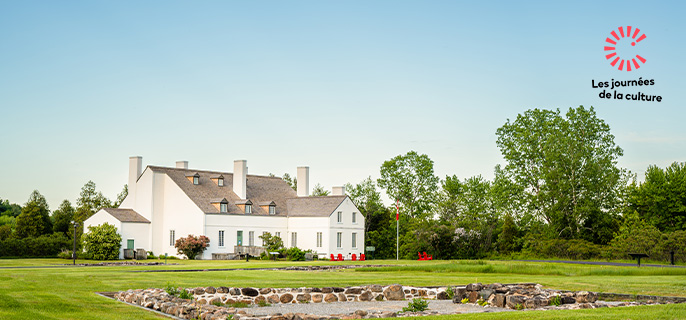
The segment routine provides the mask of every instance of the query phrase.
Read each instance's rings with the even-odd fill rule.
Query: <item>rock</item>
[[[376,297],[375,295],[374,300],[378,301],[382,301],[384,300],[384,296],[381,292],[381,294],[376,294]]]
[[[354,287],[346,289],[344,293],[347,294],[360,294],[362,292],[362,288],[357,287]]]
[[[391,301],[395,301],[404,300],[404,294],[402,286],[398,284],[394,284],[387,287],[383,292],[386,299],[387,300]]]
[[[497,293],[508,293],[510,290],[510,288],[506,286],[503,286],[496,288],[493,290]]]
[[[272,289],[270,288],[260,288],[259,291],[259,293],[265,295],[263,294],[268,294],[272,292]]]
[[[579,303],[579,308],[582,309],[589,309],[593,308],[592,304],[588,303],[581,303],[580,305]]]
[[[545,298],[541,297],[533,297],[535,298],[527,299],[524,304],[525,308],[530,309],[537,309],[548,305],[549,304],[549,300]]]
[[[320,292],[325,293],[331,293],[333,292],[333,288],[329,287],[325,287],[321,289],[322,291]]]
[[[503,308],[505,307],[506,297],[504,294],[494,294],[488,302],[497,307]]]
[[[371,291],[374,292],[378,293],[379,292],[383,292],[383,287],[379,285],[371,285],[370,288]]]
[[[332,293],[329,293],[324,296],[324,301],[328,303],[335,302],[339,301],[338,300],[338,296]]]
[[[320,293],[323,291],[321,290],[323,289],[314,287],[310,289],[312,291],[310,292]]]
[[[482,289],[479,293],[480,298],[484,300],[488,300],[491,295],[493,294],[493,290],[486,289]]]
[[[319,293],[313,293],[312,295],[311,293],[312,301],[312,302],[317,303],[321,303],[323,299],[323,294]]]
[[[205,293],[205,289],[200,287],[198,288],[196,288],[191,292],[196,295],[201,295]]]
[[[221,294],[228,293],[229,293],[229,288],[227,287],[222,286],[216,289],[217,294],[218,293],[223,293]]]
[[[267,295],[267,299],[268,303],[273,304],[279,303],[280,301],[279,296],[276,294],[272,294],[268,296]]]
[[[271,320],[286,320],[286,318],[284,316],[280,315],[272,315],[270,319]]]
[[[338,300],[342,302],[344,302],[348,301],[348,300],[345,294],[343,293],[338,293]]]
[[[288,303],[292,301],[293,299],[293,295],[289,293],[284,293],[286,294],[281,295],[280,300],[281,303]]]
[[[259,293],[255,288],[251,288],[247,287],[248,288],[242,288],[241,291],[242,295],[252,297],[254,297],[259,295]]]
[[[436,299],[439,300],[449,300],[449,297],[447,292],[446,291],[442,291],[438,293]]]
[[[203,305],[203,304],[207,304],[209,302],[205,301],[207,300],[203,298],[198,300],[197,299],[197,303]]]
[[[223,303],[228,304],[232,304],[236,303],[236,300],[230,298],[226,298],[223,302]]]
[[[296,300],[301,303],[308,302],[311,300],[311,296],[309,293],[305,293],[303,294],[299,294],[296,296]]]
[[[517,309],[517,305],[521,305],[523,308],[526,298],[526,296],[520,295],[509,295],[511,296],[506,296],[506,304],[507,308],[513,309]]]
[[[232,295],[241,295],[241,292],[239,288],[232,287],[231,289],[230,287],[229,293]]]
[[[456,304],[460,304],[462,299],[461,299],[456,295],[454,295],[452,301],[452,302]]]
[[[564,304],[572,304],[576,303],[576,299],[572,296],[562,296],[561,299],[561,303]]]
[[[480,291],[483,287],[484,286],[480,283],[472,283],[467,285],[466,288],[467,291]]]
[[[357,310],[353,313],[356,315],[363,317],[367,315],[368,314],[367,311],[361,310]]]
[[[220,304],[221,304],[221,299],[218,297],[214,297],[210,299],[208,303],[211,305]]]
[[[210,294],[214,294],[216,293],[216,289],[214,287],[210,286],[211,287],[207,287],[204,289],[206,293]]]
[[[420,290],[417,290],[417,295],[421,297],[423,297],[427,296],[427,290],[422,289],[418,289]]]
[[[467,297],[467,292],[466,287],[457,287],[453,289],[455,294],[454,297],[457,297],[459,301]]]
[[[395,317],[398,315],[394,312],[388,311],[384,311],[379,314],[379,318],[386,318]]]
[[[260,296],[262,295],[258,296],[254,298],[254,302],[255,304],[259,304],[262,303],[262,304],[266,303],[266,299],[265,296]]]
[[[370,301],[373,299],[373,295],[371,291],[365,291],[359,295],[358,298],[361,301]]]
[[[480,297],[478,292],[476,291],[469,291],[468,296],[470,304],[471,303],[475,303]]]
[[[597,299],[597,294],[593,292],[584,291],[580,291],[576,293],[576,302],[579,303],[592,303],[596,301]]]
[[[337,293],[344,292],[345,290],[344,288],[338,287],[334,287],[332,288],[333,292]]]

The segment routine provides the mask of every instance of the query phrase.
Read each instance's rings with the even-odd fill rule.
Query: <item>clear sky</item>
[[[412,149],[432,157],[438,176],[457,174],[461,179],[480,174],[492,179],[494,165],[504,162],[496,145],[495,130],[529,108],[562,108],[593,105],[598,115],[610,125],[616,142],[626,152],[618,164],[641,175],[650,163],[663,167],[686,158],[686,133],[683,100],[686,70],[684,59],[685,6],[682,1],[528,1],[363,1],[2,1],[0,9],[0,198],[23,204],[35,188],[45,195],[53,210],[64,198],[74,202],[83,184],[92,179],[106,196],[113,199],[127,181],[128,156],[141,155],[145,164],[173,166],[176,160],[189,160],[191,168],[232,171],[234,159],[247,159],[250,174],[295,174],[297,165],[310,165],[311,184],[320,183],[327,188],[378,176],[382,162]],[[648,60],[640,69],[623,73],[610,65],[602,48],[612,30],[629,25],[640,28],[648,37],[635,47],[621,42],[623,52],[637,52]],[[663,96],[662,102],[630,101],[598,98],[600,89],[591,87],[591,81],[634,80],[655,79],[655,86],[622,88],[618,92],[640,92]]]

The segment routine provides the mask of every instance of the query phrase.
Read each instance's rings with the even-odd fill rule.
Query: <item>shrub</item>
[[[302,250],[296,247],[292,247],[287,250],[286,253],[288,260],[295,261],[305,261],[305,251]]]
[[[11,237],[4,240],[0,240],[0,256],[7,257],[55,257],[64,249],[71,248],[72,246],[71,242],[64,234],[56,233],[57,234],[45,235],[36,238],[30,237],[21,239]]]
[[[120,251],[122,238],[117,232],[115,226],[105,223],[98,226],[88,226],[89,232],[83,236],[84,246],[85,251],[92,255],[92,258],[96,260],[111,260],[118,259]]]
[[[182,289],[179,294],[179,298],[184,299],[193,299],[193,294],[191,294],[188,290]]]
[[[480,298],[481,299],[478,299],[476,303],[481,306],[485,306],[487,303],[488,302],[484,300]]]
[[[556,306],[560,306],[562,303],[561,297],[559,296],[553,296],[550,300],[550,304]]]
[[[462,304],[466,304],[469,303],[469,299],[467,298],[463,298],[461,301]]]
[[[453,287],[447,287],[446,291],[445,289],[447,296],[448,294],[449,299],[451,299],[452,300],[454,296],[454,292],[452,288]]]
[[[428,302],[425,300],[419,298],[415,298],[408,303],[408,306],[403,308],[402,311],[405,312],[420,312],[425,310],[428,309]]]
[[[176,286],[170,283],[167,283],[167,287],[166,285],[165,290],[169,295],[173,296],[177,296],[179,294],[179,290],[176,287]]]
[[[192,235],[188,235],[187,237],[176,240],[175,246],[177,249],[177,253],[185,255],[189,259],[194,259],[198,255],[202,253],[208,247],[210,242],[209,238],[203,235],[196,237]]]

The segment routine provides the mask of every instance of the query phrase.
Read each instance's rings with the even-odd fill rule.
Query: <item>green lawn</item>
[[[223,261],[196,261],[168,260],[176,265],[141,267],[71,267],[63,265],[71,261],[55,259],[23,259],[19,260],[0,260],[0,267],[59,266],[55,268],[20,268],[0,269],[0,319],[159,319],[160,317],[150,312],[98,296],[94,292],[156,287],[164,287],[168,282],[184,287],[205,286],[245,286],[264,287],[339,286],[371,284],[442,285],[476,282],[489,283],[537,282],[551,288],[571,290],[585,290],[623,293],[686,296],[686,268],[615,267],[545,263],[494,261],[378,261],[356,262],[360,264],[391,264],[396,266],[377,269],[369,268],[354,270],[317,272],[245,270],[231,271],[158,273],[132,272],[143,270],[241,268],[263,268],[312,264],[303,262]],[[542,312],[534,311],[507,313],[509,319],[686,319],[686,304],[623,308]],[[447,318],[472,319],[501,319],[503,314],[478,314],[474,315],[454,315]],[[320,261],[315,264],[333,264],[341,262]]]

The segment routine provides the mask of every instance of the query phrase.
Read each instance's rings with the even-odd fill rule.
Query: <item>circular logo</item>
[[[623,71],[626,65],[626,71],[630,71],[640,68],[639,62],[641,63],[645,63],[646,59],[637,54],[633,57],[622,58],[616,53],[617,45],[624,41],[631,41],[631,46],[635,46],[640,42],[646,38],[645,33],[638,36],[640,29],[630,27],[632,26],[623,27],[621,26],[618,28],[619,36],[616,29],[611,32],[612,39],[611,37],[606,38],[605,42],[610,44],[613,46],[605,45],[603,50],[611,52],[605,56],[607,60],[611,60],[610,64],[614,67],[617,66],[618,70]]]

